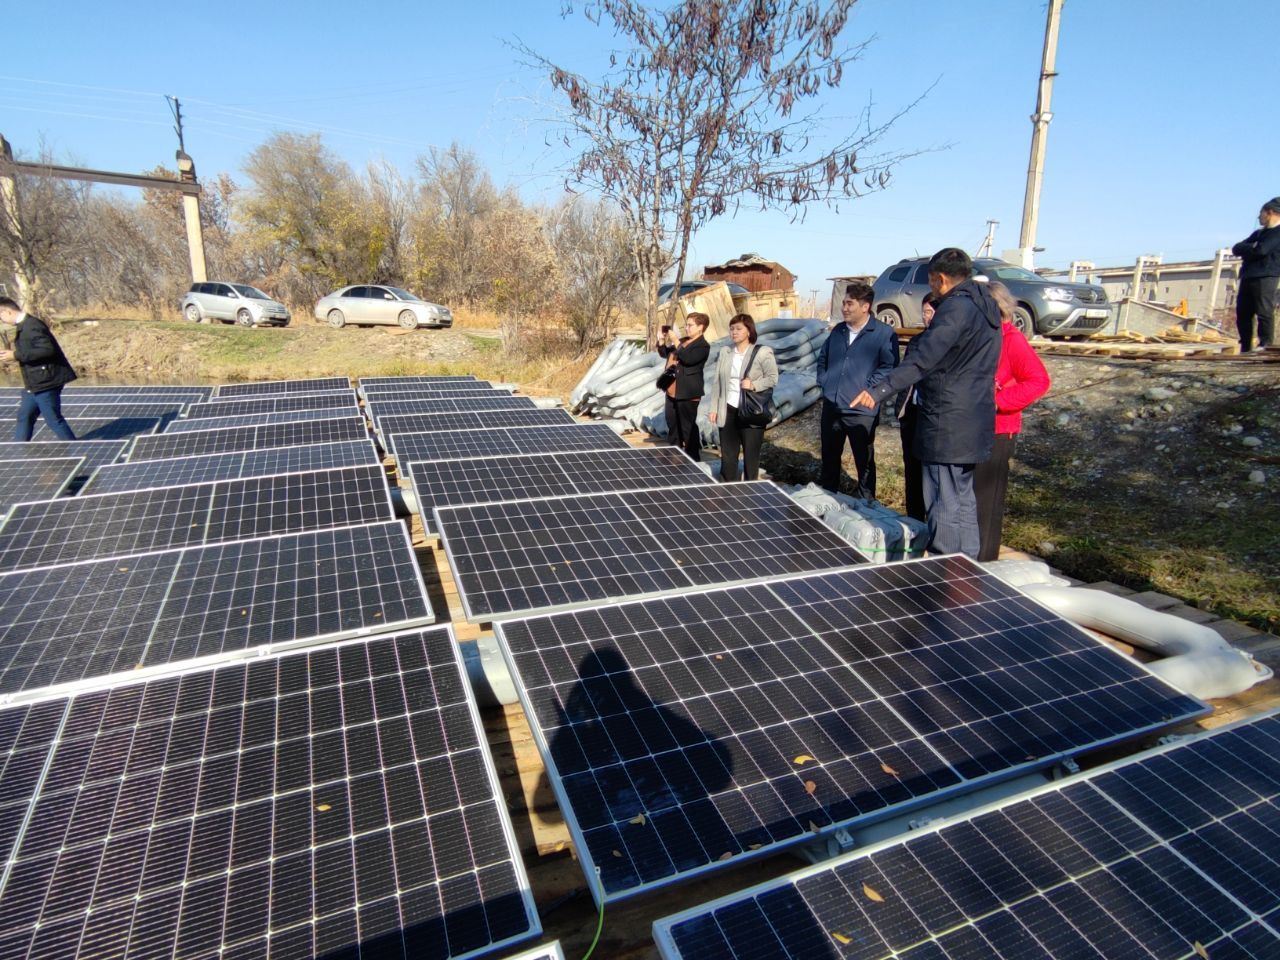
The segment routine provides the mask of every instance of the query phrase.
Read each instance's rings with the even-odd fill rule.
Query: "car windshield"
[[[242,296],[247,298],[258,299],[271,299],[267,294],[252,286],[241,284],[231,284],[232,288]]]
[[[400,300],[421,302],[421,298],[401,288],[393,287],[387,287],[383,288],[391,292]]]
[[[1043,278],[1031,271],[1011,264],[989,264],[976,267],[978,272],[994,280],[1007,281],[1022,281],[1043,282]]]

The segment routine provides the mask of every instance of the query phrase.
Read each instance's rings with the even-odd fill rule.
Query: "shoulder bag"
[[[744,425],[752,427],[766,427],[776,414],[773,402],[773,387],[765,390],[753,390],[741,389],[738,408],[738,418]],[[742,374],[742,379],[746,379],[759,348],[757,344],[753,347]]]

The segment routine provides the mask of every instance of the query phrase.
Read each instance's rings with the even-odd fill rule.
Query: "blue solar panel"
[[[659,921],[654,934],[665,960],[768,960],[803,956],[914,960],[1060,958],[1280,958],[1280,717],[1273,713],[1063,780],[1034,792],[853,853]]]
[[[214,395],[217,399],[259,397],[288,394],[309,393],[350,389],[352,383],[345,377],[331,377],[296,380],[263,381],[233,384],[226,384],[218,386]]]
[[[1182,694],[1146,670],[960,556],[785,578],[762,584],[653,598],[495,625],[596,898],[609,901],[716,869],[844,826],[863,825],[1056,762],[1104,744],[1145,734],[1206,713],[1207,705]]]
[[[480,431],[491,428],[571,425],[577,422],[565,409],[532,409],[498,410],[458,413],[409,414],[391,415],[380,417],[375,427],[385,436],[401,433],[412,433],[454,430],[469,430]]]
[[[559,425],[477,430],[461,430],[390,434],[386,438],[388,452],[404,471],[409,463],[425,461],[485,457],[508,454],[537,453],[577,450],[628,449],[630,445],[607,425],[599,423],[576,423]]]
[[[249,427],[272,424],[295,423],[311,421],[328,421],[359,416],[358,408],[352,404],[338,409],[322,408],[247,414],[235,416],[203,417],[192,419],[180,419],[169,422],[162,432],[166,434],[173,434],[199,431]]]
[[[364,439],[368,437],[367,425],[362,417],[353,416],[336,419],[214,429],[137,438],[129,448],[128,462],[250,450]]]

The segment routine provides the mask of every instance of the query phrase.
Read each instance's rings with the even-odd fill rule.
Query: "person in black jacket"
[[[669,443],[681,447],[695,461],[700,460],[701,446],[700,433],[696,424],[698,406],[704,390],[704,368],[711,349],[704,336],[710,318],[704,313],[692,312],[686,318],[686,335],[668,357],[668,365],[676,368],[676,379],[667,389],[666,411]]]
[[[927,516],[923,491],[923,465],[913,452],[918,400],[915,387],[910,387],[897,399],[897,412],[903,456],[904,472],[905,503],[907,516],[922,522],[926,522]],[[930,325],[940,299],[932,291],[924,296],[921,308],[922,326],[926,328]],[[907,343],[905,355],[909,355],[916,340],[912,339]]]
[[[61,413],[61,392],[63,387],[77,376],[49,328],[41,319],[26,314],[15,301],[7,297],[0,297],[0,321],[17,327],[12,349],[0,352],[0,357],[6,362],[16,361],[20,365],[25,387],[16,420],[15,439],[22,442],[31,440],[37,418],[42,414],[50,430],[60,439],[75,440],[75,435]]]
[[[1274,326],[1277,303],[1277,290],[1280,285],[1280,196],[1263,203],[1258,219],[1260,227],[1247,238],[1233,246],[1232,252],[1242,259],[1236,316],[1242,354],[1250,352],[1254,345],[1255,319],[1259,349],[1274,344]]]
[[[932,257],[927,268],[931,290],[941,298],[931,325],[916,337],[912,350],[886,379],[855,397],[852,405],[873,408],[887,397],[916,384],[918,401],[913,453],[924,463],[924,494],[930,533],[929,551],[934,554],[960,552],[976,559],[981,547],[973,482],[974,466],[990,457],[994,443],[995,377],[1001,346],[1001,320],[999,308],[984,284],[971,279],[973,268],[969,255],[959,248],[945,248]]]

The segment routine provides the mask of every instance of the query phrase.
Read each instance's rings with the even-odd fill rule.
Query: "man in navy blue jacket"
[[[821,423],[821,487],[834,492],[838,490],[845,439],[852,449],[857,475],[857,497],[870,500],[875,498],[876,478],[874,455],[874,437],[879,418],[879,403],[863,408],[850,405],[855,397],[882,382],[899,363],[897,338],[894,329],[870,316],[874,294],[871,286],[863,282],[854,282],[847,285],[842,304],[843,323],[832,331],[820,349],[817,361],[817,381],[823,392]]]
[[[973,479],[974,465],[989,459],[994,442],[995,378],[1002,342],[1000,311],[985,284],[974,282],[972,260],[962,249],[947,248],[932,256],[927,269],[932,290],[941,298],[930,326],[918,335],[909,354],[889,376],[854,399],[854,405],[874,410],[881,401],[917,383],[918,406],[913,451],[924,467],[924,494],[931,536],[929,550],[934,554],[960,552],[977,559],[980,543]]]

